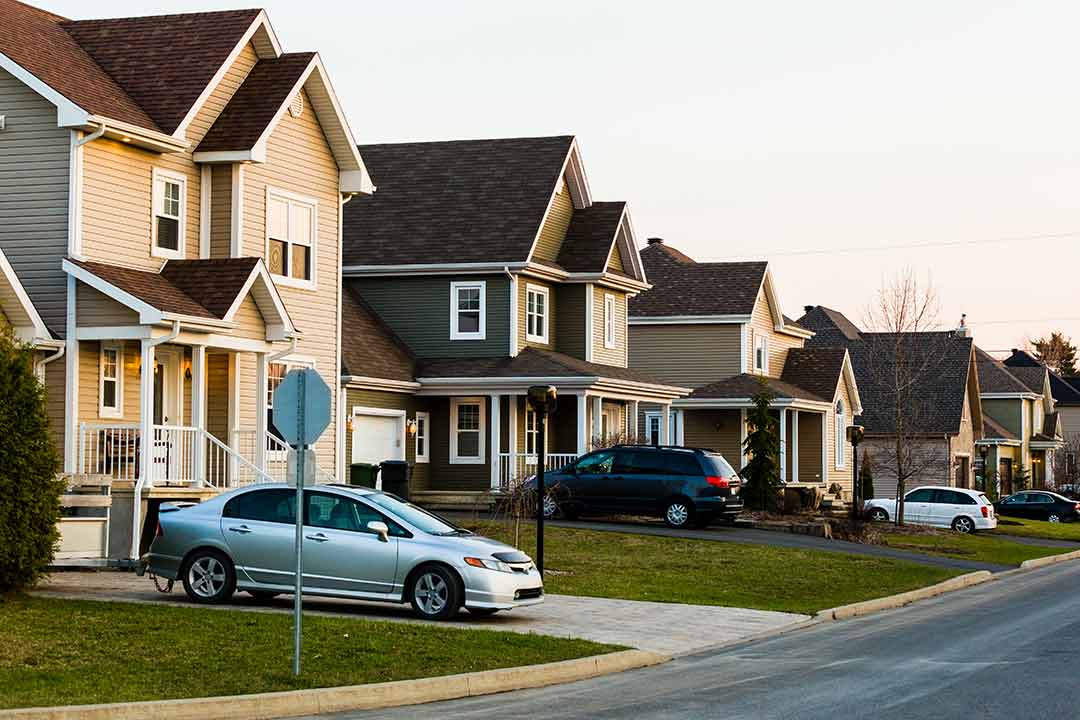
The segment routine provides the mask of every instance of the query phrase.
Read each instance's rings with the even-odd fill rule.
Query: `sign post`
[[[319,437],[329,424],[331,392],[327,385],[313,368],[291,370],[274,392],[275,426],[285,441],[296,450],[298,458],[296,465],[295,536],[294,638],[293,675],[299,677],[301,664],[302,624],[303,537],[305,472],[307,447]]]

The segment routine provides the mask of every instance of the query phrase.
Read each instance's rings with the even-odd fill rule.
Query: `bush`
[[[762,377],[758,389],[752,399],[754,407],[746,417],[750,430],[743,444],[745,452],[749,457],[748,464],[738,473],[747,480],[741,494],[746,507],[751,510],[775,511],[779,506],[781,485],[779,464],[780,442],[777,419],[771,415],[770,402],[775,397]]]
[[[871,456],[869,450],[863,453],[860,473],[861,497],[863,501],[873,499],[875,495],[874,486]]]
[[[60,469],[59,455],[49,434],[45,389],[33,371],[33,348],[15,340],[9,328],[0,332],[0,426],[0,593],[17,592],[31,587],[45,572],[52,559],[59,536],[57,525],[60,515],[60,496],[64,490],[64,483],[56,476]]]

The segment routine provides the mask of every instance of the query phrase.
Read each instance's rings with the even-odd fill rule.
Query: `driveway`
[[[439,624],[465,628],[485,629],[587,639],[598,642],[628,646],[667,655],[685,655],[797,624],[809,618],[803,615],[725,607],[688,605],[555,595],[548,595],[544,603],[485,618],[475,618],[463,612],[456,621]],[[170,595],[158,592],[151,579],[122,571],[55,572],[33,593],[37,596],[192,606],[178,583]],[[319,598],[304,601],[305,612],[386,621],[420,623],[404,605]],[[238,593],[228,606],[209,606],[215,609],[286,613],[292,611],[292,596],[283,595],[268,603],[257,603],[245,593]]]

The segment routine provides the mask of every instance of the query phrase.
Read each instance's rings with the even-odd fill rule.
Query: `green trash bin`
[[[380,470],[380,466],[376,464],[364,463],[354,463],[350,465],[349,484],[375,489],[377,478]]]

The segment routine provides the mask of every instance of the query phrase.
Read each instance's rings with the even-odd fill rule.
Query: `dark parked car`
[[[624,514],[662,517],[670,527],[705,526],[714,520],[732,522],[743,508],[739,492],[742,483],[737,473],[722,455],[711,450],[663,446],[619,446],[592,452],[563,468],[545,473],[546,496],[544,503],[545,517],[553,517],[560,513],[565,517],[574,517],[580,514]],[[535,489],[535,479],[529,479],[530,487]]]
[[[999,515],[1054,522],[1073,521],[1080,518],[1080,502],[1051,491],[1034,490],[1021,492],[1005,497],[994,504]]]

